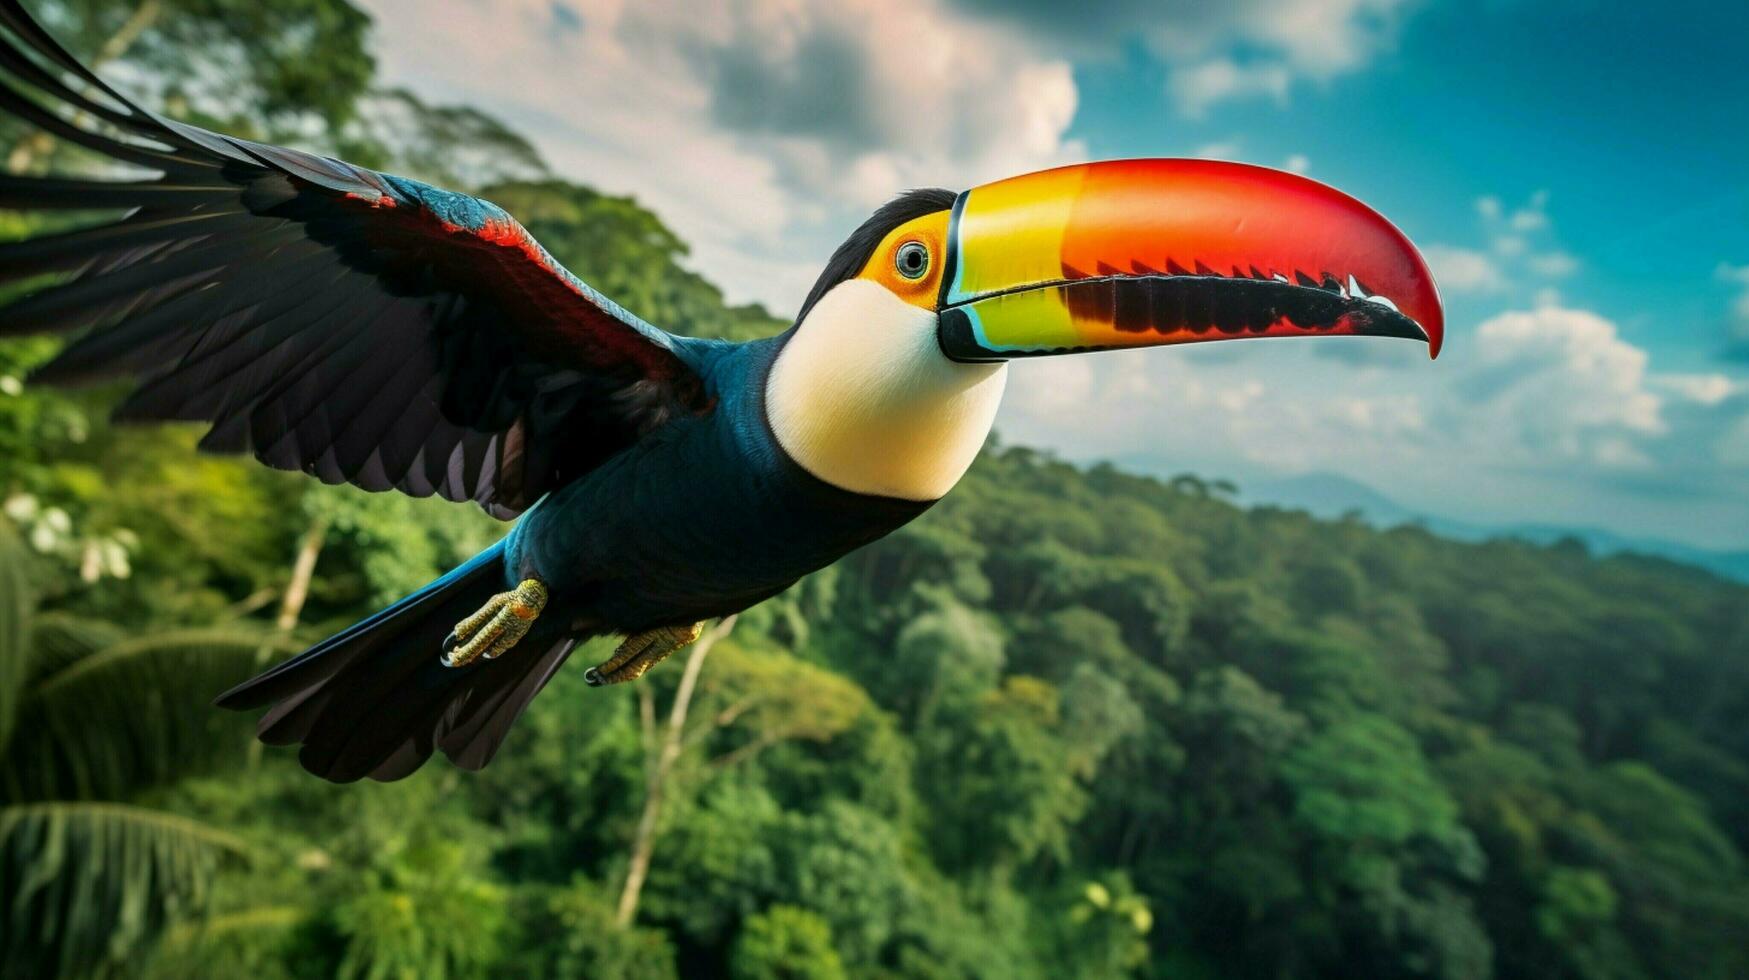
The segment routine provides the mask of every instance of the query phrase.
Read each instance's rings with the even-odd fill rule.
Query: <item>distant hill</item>
[[[1440,535],[1464,541],[1516,538],[1544,545],[1566,538],[1579,539],[1595,554],[1638,553],[1697,566],[1736,581],[1749,583],[1749,551],[1713,550],[1655,538],[1627,536],[1599,528],[1530,523],[1502,525],[1474,524],[1410,509],[1373,488],[1351,478],[1327,472],[1314,472],[1280,479],[1251,481],[1241,485],[1240,502],[1248,506],[1269,505],[1301,509],[1321,518],[1332,519],[1357,512],[1371,525],[1382,528],[1416,523]]]

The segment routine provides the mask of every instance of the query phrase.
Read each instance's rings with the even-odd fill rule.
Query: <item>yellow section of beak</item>
[[[957,236],[959,257],[977,256],[977,262],[959,262],[943,304],[957,303],[986,292],[1009,288],[1015,285],[1057,281],[1062,278],[1062,248],[1070,218],[1085,179],[1086,167],[1069,167],[985,185],[966,196],[964,208],[958,218]]]
[[[992,352],[1076,349],[1096,344],[1082,324],[1075,321],[1059,290],[1052,288],[1040,288],[996,295],[964,308],[964,312],[977,324],[977,337]]]

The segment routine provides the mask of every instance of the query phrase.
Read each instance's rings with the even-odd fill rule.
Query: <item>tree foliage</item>
[[[168,925],[202,910],[221,860],[247,850],[241,838],[199,820],[133,802],[190,775],[243,762],[246,743],[238,723],[199,710],[211,685],[233,683],[246,675],[266,648],[259,633],[184,632],[122,640],[115,629],[35,615],[31,556],[9,528],[0,522],[0,672],[7,724],[0,738],[0,938],[0,972],[21,975],[99,972],[124,964]]]

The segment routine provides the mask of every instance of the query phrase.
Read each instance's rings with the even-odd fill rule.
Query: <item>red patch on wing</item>
[[[440,219],[425,208],[402,209],[393,221],[373,221],[368,230],[371,239],[388,247],[413,252],[454,283],[457,291],[489,294],[507,313],[505,325],[531,353],[555,363],[623,376],[630,383],[644,378],[664,385],[695,412],[707,411],[710,404],[693,372],[672,353],[604,309],[583,292],[519,223],[508,219],[491,219],[475,230]],[[396,209],[399,202],[386,194],[375,200],[347,193],[346,200],[372,208]]]
[[[347,200],[363,204],[369,207],[392,209],[398,207],[398,200],[387,194],[379,194],[373,198],[354,192],[348,192],[343,196]]]

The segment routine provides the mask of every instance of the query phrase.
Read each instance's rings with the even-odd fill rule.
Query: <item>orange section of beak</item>
[[[962,308],[977,344],[1000,356],[1249,336],[1388,333],[1424,335],[1436,357],[1443,338],[1443,311],[1430,270],[1410,241],[1376,211],[1332,188],[1298,175],[1240,164],[1193,160],[1131,160],[1079,165],[1015,178],[967,191],[956,207],[940,306]]]

